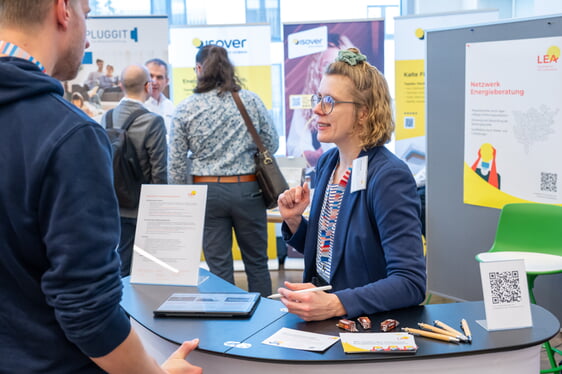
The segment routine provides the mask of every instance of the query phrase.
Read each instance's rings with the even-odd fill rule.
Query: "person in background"
[[[302,283],[286,283],[278,291],[282,296],[281,300],[289,311],[306,320],[322,320],[338,316],[349,318],[416,305],[425,300],[426,270],[423,252],[420,218],[420,204],[414,179],[408,167],[383,145],[390,140],[394,127],[389,91],[383,76],[355,47],[339,52],[335,62],[329,65],[313,99],[313,110],[318,119],[318,141],[335,143],[336,147],[323,154],[317,165],[317,183],[308,221],[302,215],[310,201],[310,188],[306,183],[286,191],[278,199],[280,213],[283,218],[282,233],[288,244],[305,255],[305,266]],[[297,293],[293,291],[327,284],[332,285],[333,293],[319,292]]]
[[[149,110],[162,116],[165,122],[167,134],[171,134],[171,128],[172,120],[175,108],[174,104],[163,93],[169,82],[169,77],[168,66],[166,62],[157,58],[146,61],[145,65],[149,70],[152,81],[152,89],[150,97],[146,100],[145,105]]]
[[[71,98],[71,102],[77,107],[84,111],[89,117],[93,117],[95,116],[94,109],[90,107],[90,105],[86,102],[85,102],[83,97],[80,93],[76,92],[73,92]]]
[[[90,10],[88,0],[0,0],[0,171],[0,292],[2,303],[0,310],[0,371],[4,373],[176,373],[201,373],[201,369],[190,364],[185,358],[197,345],[197,340],[186,342],[160,367],[147,353],[120,305],[122,286],[119,270],[119,258],[115,250],[119,240],[118,208],[112,180],[111,146],[104,129],[63,98],[62,81],[73,79],[77,74],[85,49],[89,44],[86,38],[86,19]]]
[[[96,59],[97,70],[96,68],[96,70],[89,73],[86,81],[85,84],[87,86],[88,90],[91,90],[99,86],[99,80],[104,74],[103,69],[104,65],[104,61],[101,59]]]
[[[99,77],[99,86],[100,90],[104,90],[110,88],[118,86],[119,81],[118,77],[114,76],[114,68],[112,65],[108,64],[107,66],[106,64],[106,73],[103,75]]]
[[[167,184],[167,156],[166,131],[163,119],[160,115],[148,111],[136,118],[127,131],[128,137],[135,149],[140,166],[144,175],[145,184]],[[123,70],[120,80],[120,84],[125,96],[111,112],[106,112],[102,119],[102,127],[107,128],[107,116],[112,114],[113,128],[122,128],[131,114],[144,106],[143,104],[149,96],[151,91],[151,82],[150,75],[146,67],[138,65],[130,65]],[[121,277],[130,275],[132,257],[138,212],[138,208],[127,208],[120,205],[121,239],[117,250],[121,259]]]
[[[278,147],[278,136],[264,104],[256,94],[242,89],[225,49],[221,47],[208,45],[200,49],[196,56],[197,84],[193,94],[178,105],[173,122],[169,158],[169,183],[184,184],[188,179],[188,152],[192,152],[189,157],[192,164],[191,171],[194,183],[208,185],[203,244],[204,255],[211,272],[234,284],[232,249],[232,232],[233,228],[241,251],[250,292],[258,292],[265,297],[271,293],[271,280],[268,268],[267,243],[267,224],[266,209],[259,186],[256,180],[253,157],[257,148],[233,99],[231,92],[238,92],[258,133],[267,149],[274,154]]]

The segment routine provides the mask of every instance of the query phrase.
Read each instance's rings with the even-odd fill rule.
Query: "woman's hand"
[[[286,288],[279,288],[278,293],[282,294],[281,302],[287,307],[289,312],[294,314],[306,321],[314,321],[325,320],[334,317],[345,315],[346,312],[338,297],[334,294],[327,293],[323,291],[315,291],[299,293],[293,291],[316,287],[311,283],[298,283],[284,282]]]
[[[304,185],[291,188],[278,196],[278,205],[280,213],[283,219],[287,224],[292,233],[295,233],[299,226],[302,218],[302,215],[310,203],[310,189],[308,183],[304,183]]]

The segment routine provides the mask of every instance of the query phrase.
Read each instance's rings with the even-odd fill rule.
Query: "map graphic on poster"
[[[383,72],[384,58],[384,21],[379,20],[364,21],[297,24],[283,24],[284,42],[284,56],[285,102],[287,145],[287,156],[304,157],[308,165],[313,167],[322,153],[333,146],[333,144],[320,144],[316,138],[316,121],[311,109],[310,97],[317,92],[323,73],[328,65],[336,59],[339,50],[356,47],[366,56],[369,63]]]
[[[466,87],[464,174],[464,203],[499,208],[509,202],[532,202],[554,204],[562,204],[560,178],[562,174],[562,109],[562,70],[560,56],[562,37],[542,38],[478,43],[467,43],[466,48]]]

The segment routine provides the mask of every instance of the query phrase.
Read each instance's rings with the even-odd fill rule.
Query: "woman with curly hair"
[[[306,320],[321,320],[338,316],[350,318],[416,305],[425,300],[426,270],[422,242],[419,200],[414,179],[408,167],[383,145],[390,140],[394,125],[388,87],[383,75],[354,47],[340,52],[335,62],[329,65],[320,84],[317,94],[313,95],[313,112],[317,117],[318,141],[333,143],[337,146],[323,154],[318,163],[316,186],[308,220],[301,216],[310,201],[309,185],[295,187],[282,194],[278,200],[280,212],[284,220],[282,231],[287,243],[305,255],[304,283],[285,282],[285,287],[278,290],[288,310]],[[319,292],[294,293],[298,290],[327,284],[331,284],[333,293]]]

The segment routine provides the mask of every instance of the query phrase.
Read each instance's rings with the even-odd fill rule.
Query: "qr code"
[[[289,104],[291,109],[298,109],[302,108],[303,104],[301,95],[291,95],[290,98],[290,102]]]
[[[541,175],[540,190],[546,192],[557,192],[557,174],[555,173],[541,172]]]
[[[409,129],[413,129],[415,126],[415,118],[413,117],[404,117],[404,128]]]
[[[489,277],[492,299],[492,304],[504,304],[521,302],[522,294],[519,281],[519,271],[506,271],[504,272],[493,272],[489,273]]]

